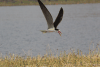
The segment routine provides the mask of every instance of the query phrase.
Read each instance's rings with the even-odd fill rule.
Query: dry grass
[[[33,57],[27,56],[26,58],[24,57],[16,56],[13,54],[14,55],[10,55],[10,57],[7,56],[3,58],[2,56],[0,59],[0,67],[100,67],[100,52],[99,54],[100,49],[98,48],[94,50],[92,51],[93,50],[89,50],[89,54],[85,55],[81,53],[83,52],[78,50],[76,54],[74,51],[73,51],[67,54],[66,53],[65,51],[58,56],[57,55],[55,56],[51,55],[53,54],[49,55],[47,54],[43,56],[37,55],[39,56]]]
[[[80,4],[80,3],[83,3],[86,4],[86,3],[100,3],[100,0],[67,0],[67,1],[66,0],[58,0],[58,1],[51,0],[51,1],[42,1],[44,4],[47,4],[47,5],[58,5],[58,4]],[[0,2],[0,6],[20,6],[20,5],[38,5],[38,2],[37,1],[32,1],[32,0],[29,1],[29,0],[14,0],[14,1],[11,1],[11,0],[5,0],[5,1],[2,1]],[[7,1],[7,2],[6,2]]]

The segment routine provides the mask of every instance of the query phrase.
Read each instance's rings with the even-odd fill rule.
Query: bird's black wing
[[[51,28],[55,27],[54,26],[53,23],[53,19],[50,13],[43,3],[39,0],[38,0],[40,7],[46,19],[48,25],[48,29]]]
[[[63,17],[63,9],[62,6],[57,17],[54,23],[54,25],[55,29],[56,29],[58,25],[61,21]]]

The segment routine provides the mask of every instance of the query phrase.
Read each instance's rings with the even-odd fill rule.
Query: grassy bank
[[[41,0],[44,4],[51,5],[65,4],[76,4],[85,3],[83,4],[88,3],[100,3],[100,0]],[[38,5],[37,0],[0,0],[0,6],[14,6],[27,5]]]
[[[7,56],[3,58],[4,57],[0,57],[0,67],[100,67],[100,52],[98,51],[100,51],[99,47],[97,51],[96,50],[90,51],[92,50],[89,50],[89,54],[86,55],[82,54],[82,51],[77,50],[77,53],[74,53],[74,51],[70,52],[67,54],[66,53],[66,52],[61,53],[58,57],[57,55],[55,56],[51,55],[53,54],[49,55],[47,54],[43,56],[37,55],[39,56],[33,57],[27,56],[26,58],[24,57],[16,56],[13,54],[14,55],[10,55],[10,57]]]

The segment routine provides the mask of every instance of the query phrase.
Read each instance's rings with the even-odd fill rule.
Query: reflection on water
[[[64,16],[62,22],[59,24],[58,29],[60,29],[62,33],[62,37],[61,35],[60,37],[58,33],[51,33],[43,34],[39,31],[42,30],[46,30],[47,28],[46,20],[45,19],[39,6],[18,6],[4,7],[0,7],[0,53],[2,53],[4,55],[11,53],[22,55],[27,54],[36,56],[36,55],[40,54],[42,55],[51,50],[54,54],[58,52],[66,50],[67,54],[70,50],[70,48],[77,50],[76,49],[82,50],[84,53],[88,53],[89,47],[91,48],[89,49],[93,49],[93,44],[95,48],[97,44],[100,44],[100,10],[99,8],[100,4],[74,4],[72,5],[46,5],[47,7],[51,13],[55,21],[55,19],[60,9],[60,7],[63,7],[64,11]]]

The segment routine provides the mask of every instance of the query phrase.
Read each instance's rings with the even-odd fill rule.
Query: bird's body
[[[61,37],[61,33],[62,34],[59,29],[57,29],[58,24],[61,22],[63,15],[63,10],[62,6],[57,17],[54,23],[53,24],[53,19],[50,13],[43,3],[39,0],[38,1],[38,2],[43,13],[45,17],[47,22],[48,28],[47,30],[41,30],[41,32],[45,33],[54,32],[58,32]]]
[[[55,30],[39,30],[43,33],[45,33],[56,32]]]
[[[45,33],[56,32],[55,29],[56,28],[49,28],[51,29],[43,30],[39,30],[43,33]]]

